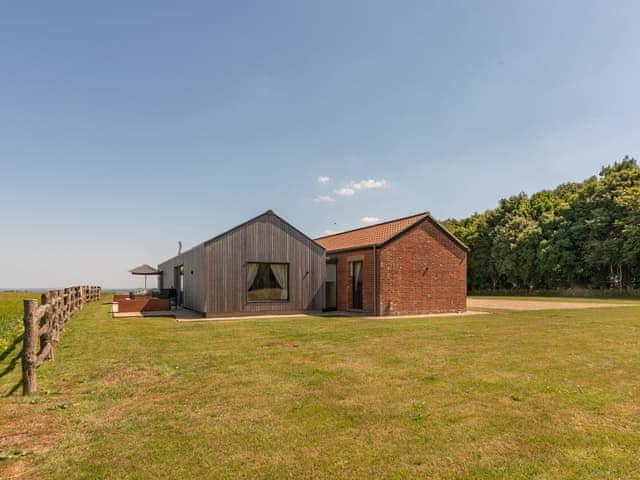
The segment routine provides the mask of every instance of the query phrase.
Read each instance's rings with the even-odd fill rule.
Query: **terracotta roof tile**
[[[429,215],[427,211],[419,214],[365,227],[317,238],[314,240],[329,252],[335,251],[382,244],[397,234],[407,229],[416,223],[422,220]]]

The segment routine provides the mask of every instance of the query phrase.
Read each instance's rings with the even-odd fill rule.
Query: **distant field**
[[[0,478],[92,479],[97,478],[270,478],[589,479],[640,478],[640,306],[537,312],[508,312],[422,319],[293,318],[206,322],[181,324],[169,319],[110,319],[109,305],[91,304],[70,322],[56,351],[56,359],[37,371],[41,394],[26,400],[17,395],[0,398],[0,451],[21,450],[29,454],[19,459],[0,461]],[[5,394],[19,380],[19,363],[11,370],[8,358],[0,362],[0,393]]]

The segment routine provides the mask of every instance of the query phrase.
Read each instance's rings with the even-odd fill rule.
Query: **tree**
[[[529,197],[524,193],[500,200],[498,208],[460,220],[447,220],[447,225],[470,249],[468,268],[470,290],[506,288],[555,288],[581,286],[621,289],[640,286],[640,168],[634,159],[626,157],[621,161],[602,168],[599,174],[579,183],[565,183],[552,190],[543,190]]]

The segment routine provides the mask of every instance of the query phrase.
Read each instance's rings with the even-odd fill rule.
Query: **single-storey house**
[[[373,315],[407,315],[446,312],[461,312],[466,310],[466,281],[467,247],[435,220],[428,212],[353,230],[312,239],[270,210],[157,265],[160,271],[159,288],[176,290],[177,304],[210,317],[239,315],[299,313],[326,310],[341,310]]]
[[[201,313],[205,316],[218,316],[297,313],[311,311],[320,311],[324,308],[325,253],[324,248],[270,210],[157,265],[160,271],[159,288],[176,289],[178,305]]]
[[[429,214],[425,212],[419,214],[315,239],[327,251],[326,307],[344,311],[354,311],[374,315],[406,315],[466,311],[467,275],[467,247]]]

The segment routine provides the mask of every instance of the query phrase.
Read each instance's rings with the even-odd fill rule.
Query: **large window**
[[[249,262],[247,265],[247,277],[248,301],[284,301],[289,300],[289,290],[288,286],[289,280],[289,265],[284,263],[267,263]]]

